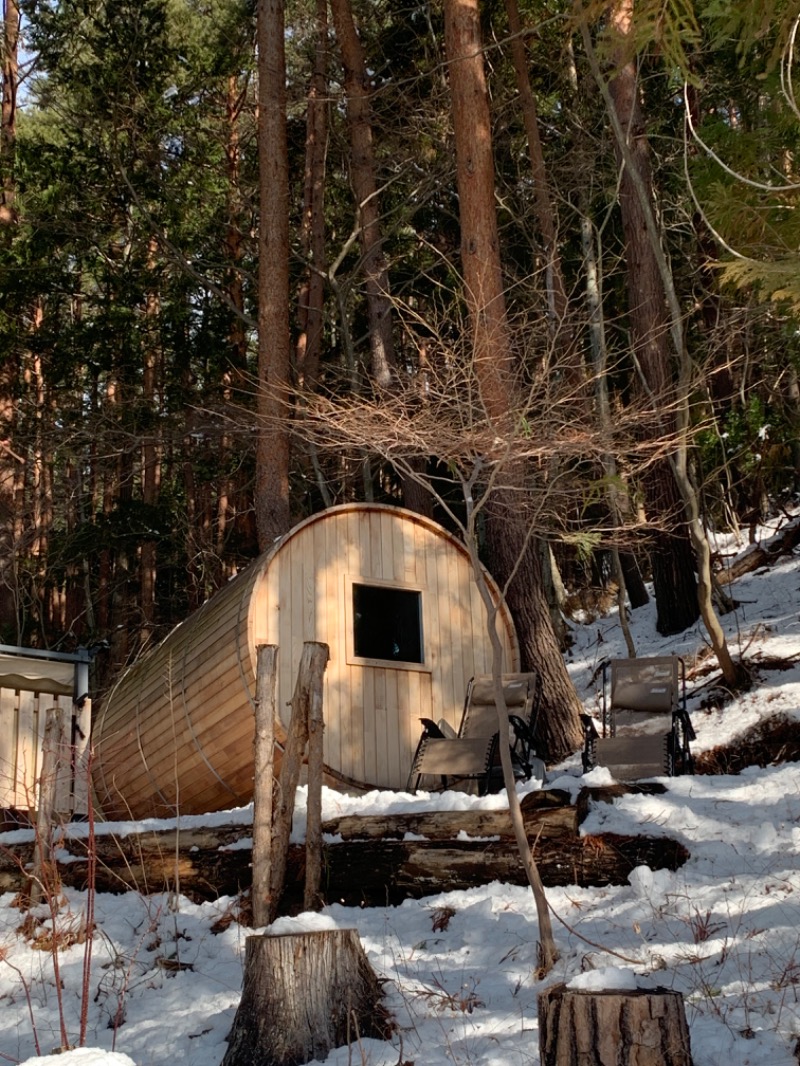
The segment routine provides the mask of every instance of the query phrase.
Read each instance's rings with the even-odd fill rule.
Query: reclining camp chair
[[[696,737],[686,709],[686,681],[684,660],[677,656],[607,660],[603,665],[602,715],[602,737],[598,732],[591,716],[582,715],[584,730],[583,768],[585,772],[598,765],[606,766],[617,780],[630,781],[645,777],[691,773],[694,768],[688,743]]]
[[[460,727],[457,733],[443,721],[438,724],[429,719],[421,719],[424,728],[412,764],[407,785],[408,791],[415,792],[424,776],[437,777],[442,790],[462,781],[477,780],[479,796],[502,788],[502,772],[500,764],[498,721],[492,675],[478,675],[469,681]],[[533,747],[533,728],[539,700],[538,676],[531,673],[503,675],[502,679],[509,724],[508,736],[515,778],[524,779],[531,777],[535,769],[543,771],[543,764],[535,757]]]

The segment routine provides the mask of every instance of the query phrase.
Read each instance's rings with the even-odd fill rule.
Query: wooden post
[[[52,812],[54,820],[69,821],[74,813],[75,764],[75,713],[77,709],[73,704],[69,713],[64,707],[59,709],[61,723],[58,752],[56,762]]]
[[[72,782],[71,814],[79,818],[88,817],[92,800],[90,781],[91,777],[91,756],[90,743],[92,708],[92,701],[87,696],[81,704],[73,708],[73,733],[71,754]]]
[[[316,689],[321,691],[322,678],[329,654],[328,645],[316,642],[305,642],[303,648],[294,694],[291,703],[292,709],[288,734],[281,767],[278,805],[274,813],[273,826],[271,879],[270,883],[271,907],[271,920],[275,919],[284,883],[295,798],[304,753],[308,737],[308,711],[311,700],[311,693]]]
[[[255,721],[253,843],[252,859],[253,865],[252,899],[253,925],[259,927],[267,925],[271,919],[272,903],[270,884],[272,857],[273,788],[274,782],[274,726],[276,711],[277,659],[278,647],[274,645],[258,645],[257,650]]]
[[[308,769],[307,782],[308,786],[306,828],[306,854],[304,910],[318,910],[321,905],[320,889],[322,868],[322,799],[321,794],[323,770],[323,735],[324,729],[322,675],[321,670],[317,675],[312,676],[308,717]],[[328,645],[321,645],[325,650],[325,662],[329,657]]]
[[[683,999],[680,993],[664,989],[599,990],[571,989],[559,983],[538,996],[541,1066],[575,1066],[584,1062],[597,1066],[692,1066],[688,1028],[686,1021]]]
[[[221,1066],[296,1066],[316,1059],[324,1060],[333,1048],[356,1042],[359,1036],[386,1037],[386,1015],[381,1005],[381,986],[370,966],[355,929],[335,929],[276,936],[251,936],[247,938],[243,993],[228,1039],[228,1047]]]
[[[56,789],[64,740],[64,728],[63,711],[55,705],[47,709],[43,741],[41,770],[38,786],[34,858],[31,885],[31,902],[34,906],[40,902],[45,893],[56,894],[59,889],[57,865],[53,862],[52,834],[55,807]]]

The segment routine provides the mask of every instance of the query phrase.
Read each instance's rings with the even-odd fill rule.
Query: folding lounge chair
[[[607,660],[603,665],[602,714],[602,736],[598,733],[593,719],[587,715],[582,716],[584,731],[583,767],[585,772],[597,765],[607,766],[617,780],[629,781],[652,776],[692,773],[694,767],[688,743],[696,737],[686,709],[685,661],[677,656],[656,657]]]
[[[418,788],[423,777],[437,777],[442,790],[462,781],[477,780],[479,795],[499,790],[503,784],[498,744],[499,732],[492,675],[478,675],[469,681],[460,728],[457,733],[444,722],[436,723],[429,719],[421,719],[424,728],[412,764],[407,787],[412,792]],[[503,674],[502,681],[509,722],[508,735],[515,778],[526,779],[544,765],[533,754],[533,727],[539,699],[538,679],[535,674]]]

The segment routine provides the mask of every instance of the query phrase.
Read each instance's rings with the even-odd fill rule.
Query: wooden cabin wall
[[[325,763],[330,769],[363,786],[403,788],[420,733],[420,717],[446,718],[456,727],[459,723],[468,678],[491,669],[491,653],[484,610],[465,549],[437,525],[397,508],[358,506],[325,512],[290,538],[271,562],[264,586],[257,591],[257,612],[267,612],[267,642],[279,644],[279,705],[285,709],[291,696],[304,640],[313,639],[328,643],[331,655],[325,676]],[[352,580],[422,591],[424,665],[355,664],[346,651],[351,623],[348,605]],[[516,640],[508,613],[502,610],[499,622],[509,671],[519,667]]]
[[[278,644],[278,707],[286,725],[304,641],[315,640],[329,644],[330,658],[324,679],[325,761],[330,779],[362,787],[403,787],[420,732],[419,717],[446,718],[457,727],[468,678],[490,669],[491,654],[483,608],[464,548],[434,523],[397,508],[374,505],[347,505],[319,513],[296,527],[273,550],[228,585],[170,635],[162,645],[128,672],[108,697],[94,730],[95,787],[103,810],[111,817],[199,813],[250,802],[252,786],[256,646],[261,643]],[[352,622],[350,606],[352,580],[421,591],[425,663],[415,665],[357,661],[347,651]],[[509,671],[518,668],[517,643],[506,609],[499,615]]]
[[[174,815],[179,812],[201,812],[246,804],[252,798],[252,757],[254,728],[251,698],[255,681],[248,613],[254,585],[260,580],[265,560],[260,560],[231,582],[167,637],[165,641],[125,673],[106,699],[94,727],[94,785],[102,811],[110,818]]]

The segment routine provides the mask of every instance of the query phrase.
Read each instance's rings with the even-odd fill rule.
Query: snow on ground
[[[332,905],[322,915],[299,918],[300,927],[357,927],[376,973],[386,979],[387,1005],[398,1021],[392,1042],[369,1040],[331,1052],[327,1064],[525,1066],[538,1063],[537,995],[548,982],[563,981],[585,987],[667,987],[684,993],[695,1066],[797,1066],[793,1051],[800,1038],[800,764],[785,764],[729,776],[665,779],[665,795],[628,797],[593,809],[583,831],[660,832],[682,840],[692,857],[677,873],[639,867],[624,887],[548,889],[561,959],[543,983],[535,980],[537,921],[529,890],[497,883],[467,891],[451,892],[394,907],[356,909]],[[98,895],[84,1047],[59,1056],[59,1066],[219,1066],[239,999],[245,939],[253,931],[226,921],[236,902],[228,897],[197,906],[184,898]],[[84,952],[80,934],[87,901],[85,894],[68,890],[58,918],[59,932],[76,934],[76,942],[58,953],[58,980],[51,951],[34,949],[18,932],[22,917],[9,894],[0,896],[0,1062],[50,1062],[51,1051],[79,1040]],[[699,753],[780,712],[800,720],[800,570],[797,557],[786,557],[768,572],[740,579],[734,591],[741,607],[723,620],[734,652],[786,659],[788,670],[762,669],[757,687],[722,709],[703,709],[709,677],[701,678],[689,698]],[[626,654],[618,618],[615,613],[576,626],[568,666],[589,711],[599,706],[593,673],[601,659]],[[378,793],[356,798],[325,791],[325,817],[440,807],[501,806],[503,799]],[[632,622],[638,655],[678,652],[692,659],[706,644],[701,625],[675,639],[658,638],[651,606],[635,611]],[[582,781],[577,756],[550,775],[551,783],[577,791]],[[246,809],[182,822],[250,822],[251,811]],[[295,835],[302,836],[305,797],[301,789]],[[454,911],[448,923],[433,920],[445,907]],[[127,833],[142,827],[131,823],[108,828]],[[607,770],[596,769],[589,780],[607,781]],[[275,932],[299,927],[283,918]],[[0,835],[0,846],[19,838],[12,833]]]

